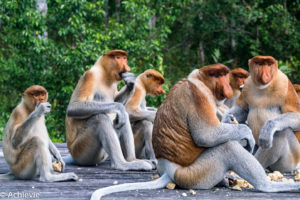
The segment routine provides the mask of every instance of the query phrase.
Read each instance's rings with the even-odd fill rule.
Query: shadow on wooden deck
[[[110,169],[110,165],[109,160],[97,166],[93,167],[71,166],[67,166],[65,172],[75,172],[81,180],[76,182],[67,182],[45,183],[34,181],[15,180],[9,181],[0,181],[0,200],[5,199],[54,199],[58,200],[69,199],[89,199],[93,191],[100,188],[112,185],[114,181],[118,181],[119,184],[133,182],[150,181],[158,173],[155,171],[146,172],[128,171],[121,171]],[[102,198],[105,200],[121,200],[138,199],[149,200],[158,199],[163,200],[186,199],[239,199],[300,199],[300,193],[295,193],[291,192],[287,193],[262,193],[249,189],[241,191],[234,191],[230,189],[221,187],[217,188],[215,188],[208,190],[197,190],[195,195],[190,194],[188,190],[179,189],[175,188],[174,190],[163,189],[157,190],[146,190],[122,192],[108,195]],[[8,166],[3,157],[0,157],[0,174],[8,172]],[[66,144],[56,144],[62,155],[66,155],[68,151]],[[186,197],[181,196],[184,191],[188,195]],[[2,143],[0,143],[0,152],[2,152]]]

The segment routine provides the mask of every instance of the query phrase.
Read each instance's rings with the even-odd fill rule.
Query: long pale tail
[[[4,155],[2,151],[0,153],[0,157],[4,157]]]
[[[12,180],[17,178],[10,172],[9,172],[5,174],[0,174],[0,180]]]
[[[100,200],[102,196],[109,194],[118,192],[134,190],[141,189],[158,189],[163,188],[171,181],[170,177],[166,174],[163,174],[161,177],[153,181],[145,182],[131,183],[127,183],[119,185],[111,186],[99,189],[92,193],[91,200]]]

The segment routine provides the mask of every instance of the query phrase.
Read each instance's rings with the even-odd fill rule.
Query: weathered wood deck
[[[147,172],[123,171],[114,170],[110,169],[109,160],[98,166],[90,167],[67,166],[65,172],[75,172],[82,181],[72,182],[43,183],[35,181],[14,180],[10,181],[0,181],[0,199],[55,199],[59,200],[66,199],[89,199],[93,191],[99,188],[112,185],[114,181],[118,181],[119,184],[123,183],[134,182],[149,181],[157,174],[156,171]],[[114,200],[141,199],[146,200],[159,199],[163,200],[184,199],[263,199],[300,199],[300,193],[262,193],[249,189],[241,191],[234,191],[230,189],[221,187],[217,188],[215,188],[208,190],[196,190],[196,195],[189,194],[188,190],[179,189],[175,188],[175,190],[162,189],[158,190],[148,190],[132,191],[117,193],[105,196],[101,199]],[[0,174],[8,172],[8,166],[3,157],[0,157]],[[65,144],[56,144],[62,155],[66,155],[68,151]],[[187,197],[181,196],[183,192],[187,193]],[[0,143],[0,152],[2,152],[2,143]]]

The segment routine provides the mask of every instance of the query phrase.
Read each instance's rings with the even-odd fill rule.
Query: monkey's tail
[[[0,157],[4,157],[4,155],[2,151],[0,153]]]
[[[171,181],[170,177],[166,174],[163,174],[161,177],[153,181],[145,182],[131,183],[127,183],[119,185],[111,186],[99,189],[94,192],[93,193],[90,200],[100,200],[102,196],[109,194],[118,192],[134,190],[141,189],[158,189],[163,188]]]
[[[9,172],[5,174],[0,174],[0,180],[12,180],[16,178],[11,172]]]

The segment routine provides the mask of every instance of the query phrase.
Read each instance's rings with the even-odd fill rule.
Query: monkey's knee
[[[37,174],[38,170],[38,163],[34,160],[38,159],[38,156],[40,153],[42,142],[38,137],[34,137],[29,140],[29,141],[22,145],[22,149],[21,153],[17,156],[17,161],[14,165],[10,166],[10,168],[12,172],[15,176],[20,178],[23,179],[30,179],[34,178]]]

